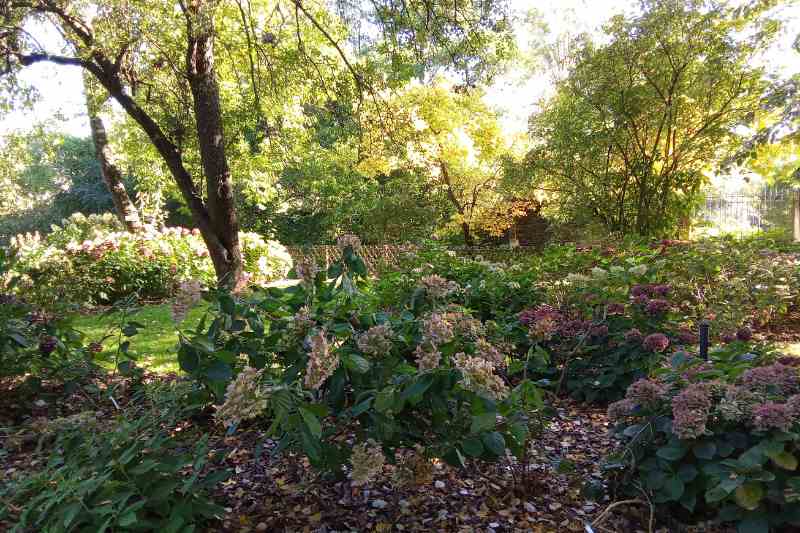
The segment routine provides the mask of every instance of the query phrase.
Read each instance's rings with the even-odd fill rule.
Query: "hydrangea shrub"
[[[207,285],[215,282],[214,270],[205,245],[198,231],[175,227],[159,228],[146,225],[143,232],[133,234],[101,224],[92,230],[82,215],[76,220],[70,220],[47,236],[25,235],[15,237],[11,244],[14,260],[12,266],[13,273],[20,278],[19,290],[40,304],[63,302],[82,304],[111,303],[135,293],[142,299],[161,299],[173,294],[182,281],[193,280]],[[241,233],[240,238],[247,279],[252,283],[261,284],[285,277],[292,265],[291,257],[283,246],[271,241],[266,241],[257,234]]]
[[[618,456],[613,458],[611,466],[623,469],[620,479],[625,490],[639,494],[644,490],[653,501],[687,524],[709,519],[734,524],[743,533],[776,531],[786,527],[800,525],[800,474],[797,470],[800,453],[800,376],[795,361],[769,362],[769,358],[743,345],[718,350],[708,363],[681,352],[672,357],[669,367],[656,372],[653,377],[636,381],[629,387],[625,398],[608,406],[608,414],[623,445]]]

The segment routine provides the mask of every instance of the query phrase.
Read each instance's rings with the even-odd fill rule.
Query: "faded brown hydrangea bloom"
[[[441,359],[441,354],[436,347],[436,346],[430,343],[424,343],[416,347],[415,353],[418,369],[423,372],[429,370],[435,369],[439,366]]]
[[[259,416],[265,412],[267,408],[268,394],[261,385],[260,380],[263,371],[250,367],[245,367],[227,387],[224,403],[218,407],[215,416],[218,421],[227,427]]]
[[[398,465],[393,476],[393,481],[398,488],[411,488],[431,484],[433,480],[434,467],[432,462],[425,456],[424,449],[421,445],[417,444],[412,452],[405,456]]]
[[[503,365],[505,362],[505,355],[496,347],[485,339],[483,338],[478,338],[475,344],[476,352],[478,356],[492,363],[495,367]]]
[[[434,299],[442,299],[459,289],[458,284],[435,274],[433,274],[420,278],[419,283],[429,296]]]
[[[189,280],[181,283],[176,294],[172,304],[172,319],[177,325],[185,319],[188,312],[201,298],[202,294],[202,285],[199,281],[193,280]]]
[[[453,358],[453,363],[463,373],[463,386],[467,389],[479,394],[483,394],[494,399],[504,399],[508,394],[508,388],[503,380],[494,373],[494,366],[490,361],[477,357],[470,357],[463,353],[458,353]]]
[[[358,336],[356,342],[359,349],[362,353],[375,357],[382,357],[391,352],[393,344],[392,340],[394,335],[390,325],[382,324],[370,328]]]
[[[324,383],[335,371],[339,364],[339,359],[337,354],[331,350],[324,328],[313,333],[309,338],[310,348],[309,359],[304,382],[306,388],[315,390],[320,388]]]
[[[385,462],[385,458],[381,448],[372,438],[353,446],[353,452],[351,458],[352,470],[351,477],[353,485],[364,485],[372,481],[382,473]]]

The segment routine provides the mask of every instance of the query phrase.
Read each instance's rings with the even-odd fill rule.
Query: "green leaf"
[[[662,447],[657,450],[656,455],[668,461],[676,461],[682,458],[686,455],[687,451],[685,448],[668,445]]]
[[[137,522],[137,516],[135,511],[133,512],[127,512],[121,515],[118,519],[118,524],[123,527],[127,527],[132,525]]]
[[[465,453],[470,456],[474,457],[478,457],[482,455],[484,451],[484,447],[481,441],[478,437],[470,437],[462,441],[462,448]]]
[[[506,445],[503,435],[496,431],[487,433],[482,436],[482,442],[486,449],[494,455],[500,457],[505,454]]]
[[[692,449],[693,453],[696,457],[700,459],[711,460],[715,456],[717,449],[716,445],[710,441],[707,441],[696,444]]]
[[[666,480],[661,490],[671,501],[676,501],[680,499],[684,492],[685,486],[682,480],[676,476],[672,476]]]
[[[768,521],[764,518],[748,518],[740,522],[737,527],[737,533],[769,533],[770,530]]]
[[[793,471],[797,469],[798,465],[798,461],[796,457],[790,453],[785,451],[770,456],[771,461],[776,465],[785,470]]]
[[[223,361],[217,360],[209,367],[206,373],[207,378],[211,381],[222,382],[226,382],[231,380],[233,376],[231,366]]]
[[[300,406],[299,411],[311,435],[320,440],[322,433],[322,428],[320,423],[318,419],[315,414],[308,410]]]
[[[694,465],[688,464],[682,464],[678,470],[678,477],[686,483],[693,481],[696,477],[698,473],[697,469]]]
[[[367,373],[371,367],[370,362],[362,356],[355,354],[348,354],[344,359],[345,366],[349,369],[357,373],[362,374]]]
[[[77,516],[80,511],[82,507],[79,503],[71,503],[63,512],[63,524],[65,529],[69,530],[71,524]]]
[[[472,417],[472,421],[470,429],[470,432],[474,434],[481,433],[495,428],[497,416],[495,411],[491,411],[485,413],[479,414]]]
[[[764,493],[763,486],[759,483],[748,482],[737,488],[734,494],[735,500],[738,505],[743,508],[752,511],[758,508],[759,504],[763,497]]]

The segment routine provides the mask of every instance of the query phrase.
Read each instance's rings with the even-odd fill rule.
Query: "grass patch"
[[[164,373],[178,371],[177,352],[178,335],[171,314],[171,303],[142,306],[131,319],[146,326],[138,334],[131,338],[131,353],[135,355],[138,365],[150,371]],[[118,313],[108,315],[76,315],[72,321],[73,327],[86,335],[88,342],[99,341],[113,330],[119,318]],[[118,337],[107,338],[104,344],[104,351],[99,354],[100,363],[104,366],[113,367],[113,358],[118,346]],[[181,329],[194,327],[207,309],[206,302],[201,302],[189,311]]]

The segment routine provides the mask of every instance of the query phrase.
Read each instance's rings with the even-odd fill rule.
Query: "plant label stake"
[[[706,320],[705,320],[700,323],[699,332],[700,356],[706,361],[708,360],[709,340],[710,322]]]

